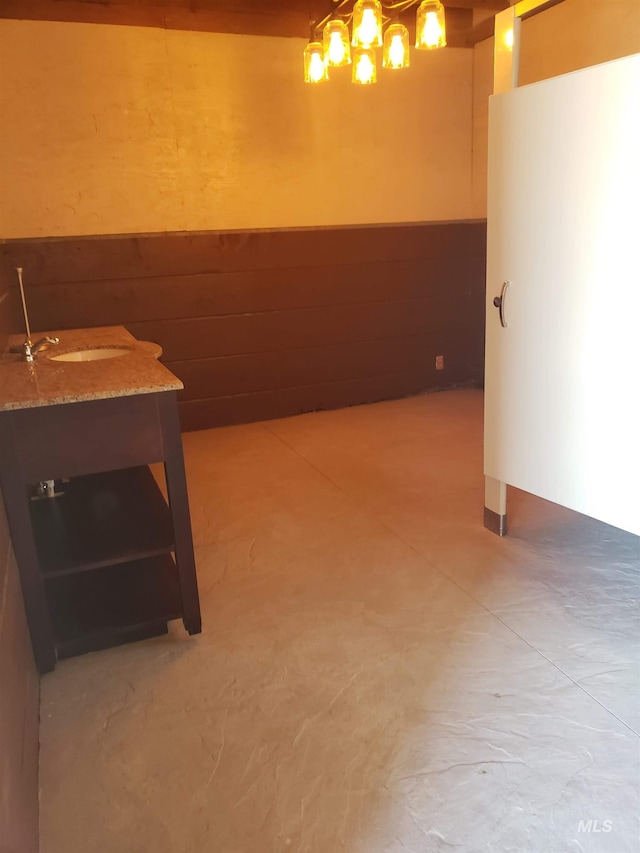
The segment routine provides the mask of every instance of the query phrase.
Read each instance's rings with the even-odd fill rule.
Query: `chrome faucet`
[[[24,343],[20,349],[23,353],[24,360],[28,362],[33,362],[38,353],[42,350],[49,348],[50,346],[59,344],[59,337],[54,337],[46,336],[42,338],[35,343],[31,342],[31,335],[22,276],[23,269],[17,266],[16,271],[18,278],[25,324],[26,336]]]
[[[29,362],[33,362],[37,354],[41,351],[48,348],[53,345],[57,345],[60,341],[58,337],[45,336],[37,341],[36,343],[32,343],[28,336],[21,348],[23,352],[24,359]]]

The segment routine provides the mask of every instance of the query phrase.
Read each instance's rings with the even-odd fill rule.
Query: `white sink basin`
[[[115,347],[100,347],[102,348],[84,349],[49,356],[50,360],[66,362],[82,362],[109,359],[119,357],[127,354],[131,352],[131,348]]]

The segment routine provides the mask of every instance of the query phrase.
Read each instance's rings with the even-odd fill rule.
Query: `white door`
[[[490,101],[485,430],[485,475],[640,535],[640,54],[494,96]],[[493,302],[499,293],[508,281],[502,305],[506,329]]]

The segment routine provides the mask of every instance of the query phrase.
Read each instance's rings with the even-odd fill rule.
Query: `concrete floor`
[[[62,662],[42,683],[41,808],[42,853],[425,853],[449,851],[638,853],[640,690],[638,628],[640,539],[512,489],[509,538],[502,540],[482,529],[482,394],[463,390],[184,436],[205,633],[190,639],[177,623],[168,636]]]

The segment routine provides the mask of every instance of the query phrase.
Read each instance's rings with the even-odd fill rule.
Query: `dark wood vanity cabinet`
[[[167,621],[180,618],[191,635],[202,630],[182,447],[175,390],[160,392],[0,412],[0,477],[16,559],[19,567],[28,621],[39,672],[53,670],[57,659],[167,632]],[[62,482],[62,493],[53,497],[34,497],[40,481]],[[148,466],[154,463],[163,463],[168,501]]]

